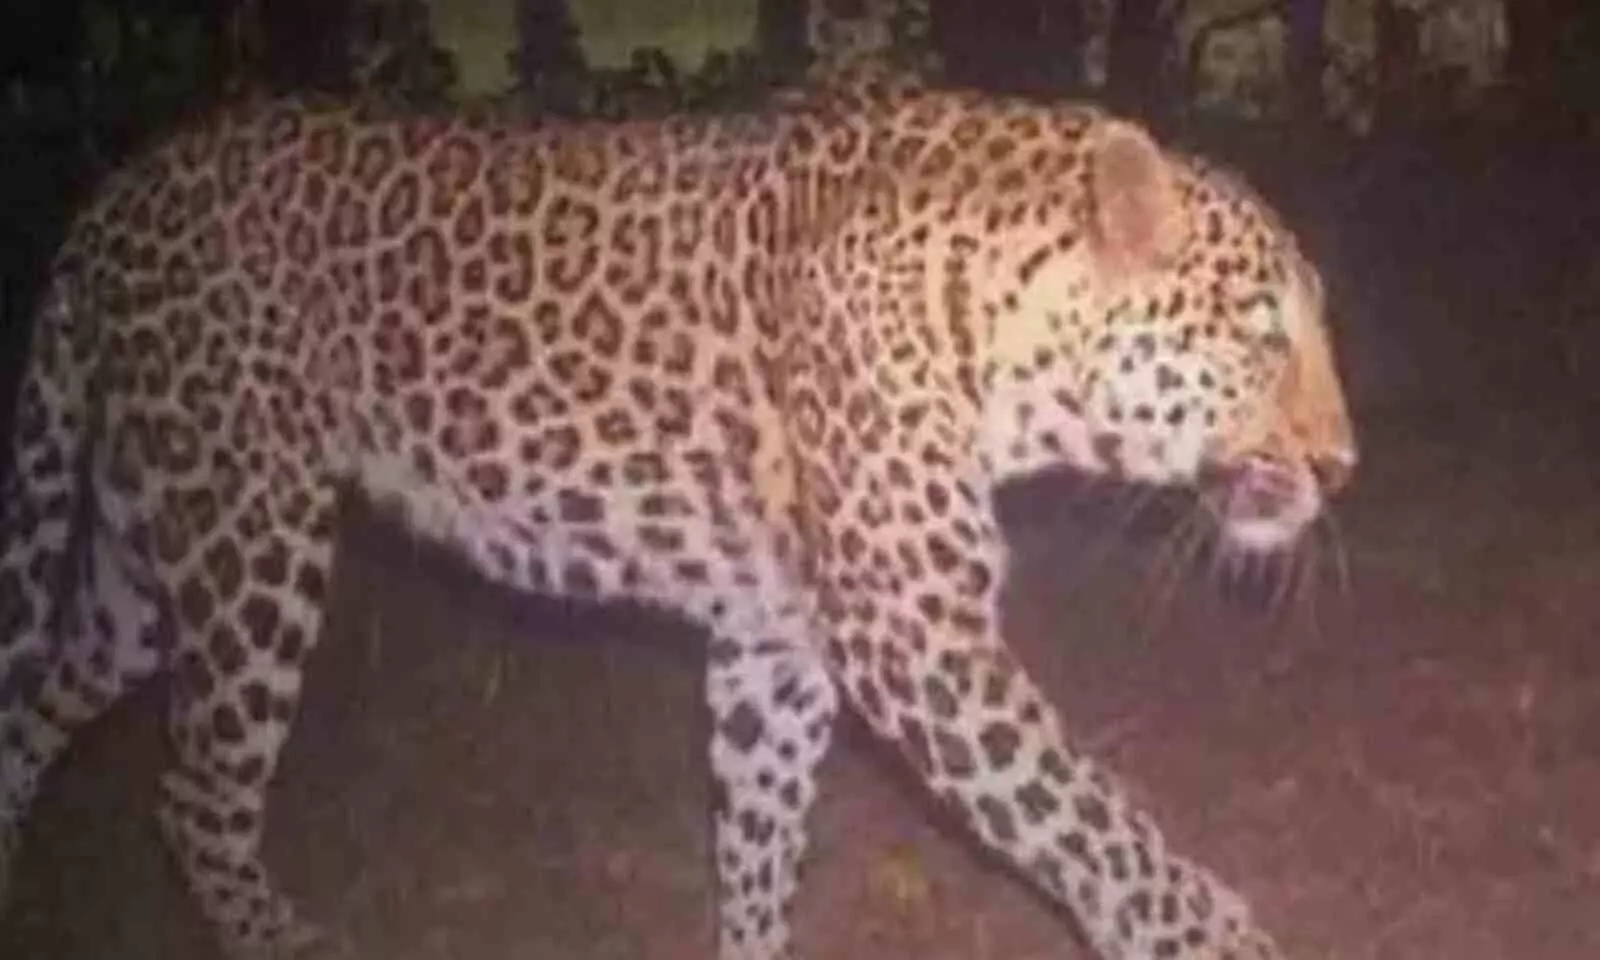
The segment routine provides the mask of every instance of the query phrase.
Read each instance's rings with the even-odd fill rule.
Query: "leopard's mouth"
[[[1322,509],[1322,498],[1316,478],[1305,466],[1265,454],[1253,454],[1225,464],[1214,464],[1202,471],[1200,482],[1200,500],[1217,524],[1223,540],[1230,546],[1252,554],[1270,554],[1290,549]]]

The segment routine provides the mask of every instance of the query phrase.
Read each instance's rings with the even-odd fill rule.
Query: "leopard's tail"
[[[0,482],[0,713],[31,682],[51,655],[62,617],[69,612],[82,579],[76,561],[93,508],[88,466],[102,413],[94,385],[99,358],[99,313],[67,255],[59,257],[35,320],[15,407],[4,480]]]

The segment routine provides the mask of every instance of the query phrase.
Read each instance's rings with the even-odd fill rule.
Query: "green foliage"
[[[564,70],[541,73],[533,84],[517,90],[516,99],[521,109],[529,115],[622,119],[637,119],[677,112],[699,112],[749,108],[761,102],[775,82],[761,59],[742,49],[734,52],[711,51],[697,70],[685,73],[664,49],[648,47],[634,50],[626,67],[618,69],[591,69],[581,64]]]
[[[1600,4],[1592,3],[1574,5],[1579,8],[1558,40],[1557,48],[1551,52],[1553,72],[1560,87],[1570,93],[1573,105],[1581,103],[1586,112],[1595,112],[1595,96],[1600,92]]]
[[[886,65],[895,70],[917,73],[940,68],[934,46],[931,0],[898,0],[890,19],[891,45],[884,53]]]
[[[762,101],[780,77],[772,64],[745,46],[727,51],[711,45],[697,66],[685,69],[682,53],[675,55],[667,45],[640,45],[622,58],[601,51],[599,63],[590,57],[583,35],[562,0],[520,0],[519,15],[520,46],[511,59],[518,86],[511,96],[517,111],[525,115],[615,119],[655,117],[674,112],[716,111],[752,107]]]
[[[208,90],[217,88],[216,59],[200,4],[118,2],[114,0],[88,0],[82,6],[82,27],[76,73],[70,80],[73,90],[36,91],[58,103],[74,103],[73,116],[56,118],[78,127],[89,162],[102,163],[121,153],[132,140],[193,105]]]
[[[210,77],[211,58],[205,35],[205,25],[197,12],[143,7],[134,10],[99,2],[85,4],[86,37],[82,79],[89,104],[99,123],[121,131],[144,125],[153,119],[168,116],[192,102]]]
[[[436,107],[447,103],[455,93],[458,77],[456,54],[440,46],[435,39],[428,5],[420,0],[353,0],[354,20],[345,52],[346,80],[362,97],[421,107]]]

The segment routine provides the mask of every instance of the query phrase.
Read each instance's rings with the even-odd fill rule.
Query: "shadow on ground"
[[[1296,597],[1271,623],[1215,598],[1201,575],[1169,571],[1173,544],[1158,521],[1121,522],[1122,505],[1048,479],[1011,497],[1017,555],[1008,630],[1060,707],[1077,742],[1114,764],[1184,847],[1238,882],[1297,957],[1587,960],[1600,954],[1600,930],[1589,922],[1600,886],[1600,556],[1600,419],[1591,385],[1600,379],[1600,262],[1584,244],[1581,173],[1490,167],[1439,174],[1418,159],[1378,186],[1325,203],[1313,228],[1342,318],[1345,356],[1364,433],[1366,464],[1320,560],[1319,590]],[[695,634],[651,617],[595,617],[520,602],[484,588],[357,510],[332,621],[279,792],[269,856],[316,916],[348,934],[364,958],[703,958],[710,955],[709,879]],[[830,766],[798,928],[809,957],[937,960],[1081,956],[1061,918],[972,853],[858,731],[847,733]],[[0,931],[0,957],[170,959],[213,956],[147,818],[160,749],[155,690],[102,724],[51,786],[19,864],[17,908]]]

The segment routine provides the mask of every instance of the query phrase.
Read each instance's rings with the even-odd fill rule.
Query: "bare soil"
[[[1088,494],[1059,477],[1028,485],[1006,502],[1018,559],[1009,599],[1009,633],[1062,711],[1072,738],[1112,763],[1182,847],[1235,881],[1298,959],[1593,960],[1600,948],[1600,802],[1600,356],[1600,270],[1591,269],[1593,214],[1579,164],[1566,178],[1546,168],[1438,171],[1412,160],[1381,188],[1319,195],[1308,231],[1328,271],[1366,462],[1318,556],[1316,583],[1267,615],[1215,592],[1202,564],[1171,571],[1171,511],[1126,521],[1125,499]],[[708,958],[711,923],[696,633],[667,619],[568,610],[493,592],[357,508],[331,620],[278,791],[268,857],[311,913],[372,959]],[[1088,956],[1060,915],[990,863],[934,811],[885,752],[852,726],[831,759],[797,925],[808,957],[936,960]],[[156,689],[101,723],[50,785],[21,856],[16,907],[0,927],[0,958],[212,958],[213,951],[147,816],[162,754]]]

